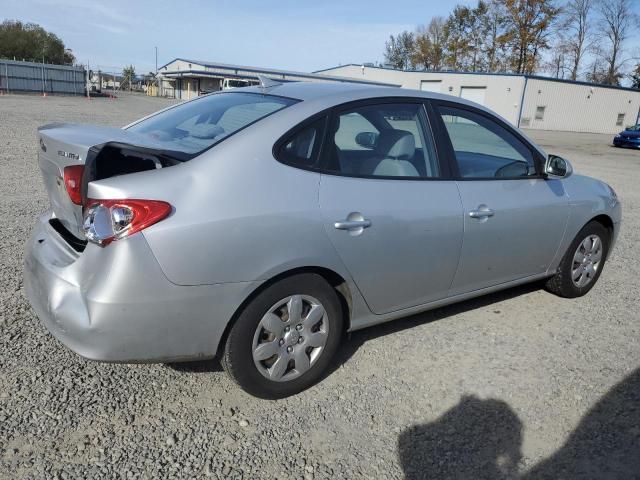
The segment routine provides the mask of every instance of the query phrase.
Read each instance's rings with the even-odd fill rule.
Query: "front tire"
[[[603,269],[608,253],[610,238],[610,232],[599,222],[591,221],[581,229],[569,247],[559,266],[558,272],[548,280],[545,286],[547,290],[559,296],[567,298],[575,298],[585,295],[596,283]]]
[[[221,361],[222,366],[232,379],[245,391],[257,397],[271,399],[281,398],[296,394],[316,383],[326,371],[339,345],[343,332],[343,314],[342,307],[335,289],[317,274],[298,274],[279,281],[269,286],[253,298],[238,316],[227,337]]]

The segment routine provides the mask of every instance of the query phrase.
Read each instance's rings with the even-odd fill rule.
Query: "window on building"
[[[543,120],[544,118],[545,108],[547,107],[543,106],[539,106],[536,108],[535,119],[536,120]]]
[[[616,127],[617,126],[621,126],[624,124],[625,114],[623,113],[619,113],[617,117]]]

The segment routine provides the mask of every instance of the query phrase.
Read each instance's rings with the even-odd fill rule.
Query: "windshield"
[[[198,154],[243,128],[296,102],[294,99],[258,94],[233,92],[210,95],[164,111],[132,126],[129,130],[152,138],[166,145],[167,150],[178,151],[193,155]]]
[[[628,131],[640,131],[640,124],[637,125],[628,127],[627,130]]]

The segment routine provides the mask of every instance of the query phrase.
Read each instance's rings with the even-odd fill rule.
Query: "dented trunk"
[[[40,147],[38,161],[52,209],[56,218],[54,227],[58,230],[65,229],[77,239],[85,239],[82,228],[83,218],[83,205],[74,204],[65,185],[64,173],[65,167],[85,165],[80,187],[83,199],[86,199],[87,187],[91,181],[104,179],[120,175],[163,168],[178,164],[187,159],[185,154],[164,149],[162,144],[149,137],[118,128],[89,126],[70,124],[52,124],[41,127],[38,131]]]

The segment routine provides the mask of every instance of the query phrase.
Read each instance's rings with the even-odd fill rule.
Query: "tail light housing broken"
[[[167,202],[155,200],[132,199],[110,200],[101,200],[89,199],[86,204],[84,210],[83,229],[87,240],[102,246],[106,246],[112,242],[134,234],[166,218],[172,212],[172,206]]]

